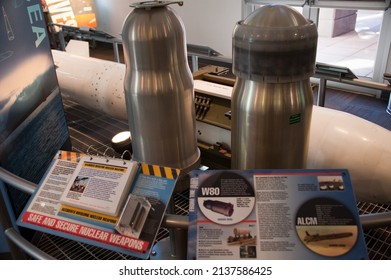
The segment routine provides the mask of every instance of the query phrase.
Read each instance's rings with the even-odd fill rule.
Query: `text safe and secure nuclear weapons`
[[[123,26],[122,35],[126,68],[124,81],[126,105],[129,125],[132,137],[133,159],[137,161],[188,170],[195,167],[200,162],[200,152],[197,146],[196,129],[193,94],[194,88],[192,76],[187,60],[187,54],[184,25],[174,10],[167,5],[174,4],[183,5],[182,1],[146,1],[130,5],[134,8],[126,18]]]
[[[234,28],[233,37],[233,73],[237,76],[231,99],[232,121],[231,133],[232,169],[279,168],[305,168],[308,149],[313,100],[309,77],[314,74],[317,42],[317,30],[315,24],[304,18],[300,13],[285,5],[267,5],[257,9],[244,20],[238,22]]]

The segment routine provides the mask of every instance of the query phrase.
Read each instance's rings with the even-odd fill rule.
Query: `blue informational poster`
[[[3,141],[48,97],[57,86],[57,81],[53,62],[48,42],[46,25],[43,13],[41,9],[40,1],[21,1],[20,5],[16,5],[16,1],[1,1],[0,39],[1,43],[0,48],[0,86],[1,90],[0,101],[0,121],[2,125],[0,128],[0,139]]]
[[[69,140],[69,136],[49,41],[45,17],[39,0],[24,1],[18,0],[0,0],[0,7],[0,140],[0,165],[9,171],[30,181],[38,183],[57,150]]]
[[[227,170],[193,171],[191,175],[189,217],[190,223],[188,245],[188,259],[212,259],[368,259],[367,252],[348,170],[329,170]]]

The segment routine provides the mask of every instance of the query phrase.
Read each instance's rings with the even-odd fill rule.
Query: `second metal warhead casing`
[[[231,103],[232,115],[231,143],[232,147],[232,169],[281,168],[305,168],[308,150],[313,98],[309,77],[314,74],[317,40],[317,30],[315,24],[305,18],[295,10],[285,5],[268,5],[257,9],[244,20],[237,23],[233,33],[233,72],[237,77],[233,91]]]

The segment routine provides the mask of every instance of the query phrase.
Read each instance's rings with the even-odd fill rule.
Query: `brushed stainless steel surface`
[[[232,111],[232,164],[235,168],[244,169],[267,168],[301,168],[305,166],[308,152],[310,121],[312,114],[312,93],[308,80],[282,84],[272,83],[259,83],[249,80],[238,79],[233,91],[231,107]]]
[[[314,71],[316,52],[317,33],[315,25],[290,7],[283,5],[271,5],[258,8],[243,21],[239,21],[235,27],[233,37],[233,72],[237,77],[232,96],[231,108],[232,118],[231,140],[232,156],[232,168],[236,169],[281,168],[305,168],[309,143],[309,134],[312,112],[313,97],[309,79]]]
[[[155,6],[149,2],[146,9],[141,3],[129,14],[124,23],[123,32],[124,55],[126,67],[125,82],[125,97],[129,124],[133,142],[133,158],[138,161],[183,169],[188,169],[199,163],[200,153],[197,146],[195,118],[193,94],[194,88],[192,76],[187,60],[186,40],[185,36],[184,25],[173,9],[166,5],[162,5],[159,0]]]

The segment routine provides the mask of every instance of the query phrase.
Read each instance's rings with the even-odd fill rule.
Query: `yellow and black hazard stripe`
[[[59,159],[74,162],[79,162],[81,157],[81,153],[66,151],[60,151],[59,155],[58,156]]]
[[[151,165],[143,163],[141,165],[142,174],[148,175],[152,175],[157,177],[161,177],[171,179],[176,179],[179,175],[180,170],[178,169],[168,167],[164,167],[156,165]]]

